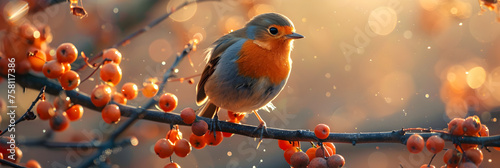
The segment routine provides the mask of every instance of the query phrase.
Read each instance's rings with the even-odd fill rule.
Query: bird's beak
[[[304,38],[304,36],[294,32],[292,34],[284,35],[289,39],[297,39]]]

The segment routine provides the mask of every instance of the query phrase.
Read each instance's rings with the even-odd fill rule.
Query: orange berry
[[[121,93],[116,92],[114,93],[113,93],[112,97],[112,101],[113,101],[120,104],[125,105],[126,105],[127,101],[127,100],[123,94]]]
[[[314,158],[316,157],[316,152],[318,148],[316,147],[313,147],[309,148],[306,152],[306,153],[308,156],[310,161]]]
[[[481,129],[478,134],[478,135],[482,137],[486,137],[489,136],[489,130],[487,126],[483,124],[481,125]]]
[[[40,33],[40,40],[45,42],[50,43],[52,41],[53,37],[51,31],[50,26],[46,25],[41,25],[43,26],[39,26],[38,29]]]
[[[66,113],[56,113],[50,120],[50,125],[53,130],[58,132],[63,131],[69,127],[69,123],[70,121],[66,115]]]
[[[309,158],[307,154],[301,151],[300,151],[292,154],[290,158],[290,165],[297,168],[306,168],[309,163]]]
[[[423,149],[425,144],[424,140],[421,136],[417,134],[412,134],[408,139],[406,144],[407,148],[410,153],[416,153],[414,154],[421,152]]]
[[[32,159],[30,160],[26,163],[26,167],[29,168],[41,168],[40,163],[35,160]]]
[[[163,168],[180,168],[182,167],[178,164],[174,162],[168,164]]]
[[[170,140],[172,143],[176,143],[178,140],[182,139],[182,131],[181,133],[178,129],[178,126],[174,126],[174,128],[170,130],[169,131],[166,136],[166,138]]]
[[[122,75],[122,71],[119,65],[115,63],[107,63],[102,66],[100,70],[100,79],[104,81],[112,84],[115,86],[121,81]]]
[[[424,164],[419,168],[435,168],[435,166],[434,165]]]
[[[136,84],[128,82],[129,83],[125,83],[122,87],[121,92],[125,97],[126,98],[129,100],[135,99],[137,97],[138,93],[138,88]]]
[[[122,58],[122,54],[115,48],[110,48],[104,51],[103,52],[103,59],[108,59],[117,64],[120,64]]]
[[[104,107],[101,113],[101,115],[103,119],[106,123],[111,124],[116,123],[120,121],[121,113],[119,108],[120,107],[115,104],[109,104]]]
[[[174,146],[174,151],[176,155],[180,157],[184,157],[188,155],[191,151],[192,149],[191,145],[188,140],[184,139],[181,139],[176,142]]]
[[[216,146],[220,144],[223,140],[223,137],[222,132],[218,131],[215,132],[216,136],[215,138],[214,136],[214,132],[210,131],[209,131],[204,135],[205,143],[206,141],[207,145]]]
[[[440,152],[444,149],[445,141],[440,137],[436,135],[435,135],[428,138],[426,144],[426,148],[432,153],[436,154]]]
[[[68,97],[66,97],[62,99],[59,97],[55,97],[54,102],[53,101],[54,106],[56,109],[57,110],[55,111],[60,110],[64,111],[71,107],[72,103],[71,105],[71,99]]]
[[[448,130],[452,135],[461,136],[464,134],[463,125],[463,123],[465,120],[461,118],[453,118],[448,124]]]
[[[282,140],[278,140],[278,144],[279,148],[285,151],[286,150],[289,148],[294,147],[300,147],[300,142],[298,141],[294,141]]]
[[[165,158],[169,157],[173,154],[174,150],[174,144],[169,140],[165,138],[161,138],[163,139],[160,139],[155,143],[154,150],[157,155],[161,158]]]
[[[463,123],[463,129],[465,134],[470,136],[474,136],[475,135],[479,132],[481,128],[481,124],[480,120],[478,116],[474,115],[475,116],[471,116],[467,117]]]
[[[204,136],[198,136],[194,134],[191,134],[189,142],[190,142],[195,149],[201,149],[205,147],[206,145],[206,143],[204,139]]]
[[[76,47],[71,43],[64,43],[60,45],[59,46],[56,51],[56,53],[57,61],[61,63],[72,63],[76,60],[78,56],[78,52]]]
[[[16,62],[16,65],[15,70],[16,74],[27,74],[31,68],[31,66],[28,60],[23,60],[19,62]]]
[[[64,68],[64,72],[63,73],[67,72],[71,70],[71,64],[69,63],[62,63],[62,64]]]
[[[332,151],[331,155],[336,154],[336,148],[334,144],[330,142],[324,142],[323,145],[330,147],[330,148]]]
[[[224,137],[228,138],[233,136],[235,134],[227,132],[222,132],[223,137]]]
[[[319,157],[315,157],[315,158],[311,160],[308,166],[308,168],[327,168],[328,164],[327,166],[327,160],[325,158]]]
[[[47,120],[53,117],[55,114],[54,108],[51,103],[45,100],[41,100],[38,104],[36,109],[38,116],[41,120]]]
[[[315,128],[314,132],[316,137],[320,139],[324,139],[328,138],[330,131],[330,130],[329,126],[328,126],[324,124],[318,124]]]
[[[1,152],[2,156],[5,156],[4,159],[13,163],[19,163],[23,155],[21,150],[17,147],[14,148],[14,150],[11,150],[10,145],[11,147],[11,144],[15,143],[15,139],[11,138],[8,136],[0,136],[0,154]],[[13,159],[11,155],[15,155],[13,157]],[[3,165],[2,167],[4,167]],[[12,152],[14,153],[11,153]]]
[[[111,95],[112,91],[110,87],[109,86],[105,84],[101,84],[101,85],[96,86],[93,90],[91,94],[91,100],[93,104],[97,107],[101,107],[107,104],[111,99]]]
[[[322,147],[324,148],[320,147],[316,150],[316,157],[320,157],[324,158],[325,157],[329,157],[333,155],[334,154],[332,149],[328,146],[323,145],[325,146]]]
[[[228,110],[227,113],[228,111],[228,115],[230,119],[230,120],[234,120],[239,122],[245,117],[245,113],[241,113],[233,112]]]
[[[154,83],[145,83],[143,88],[142,91],[143,95],[148,98],[150,98],[154,96],[155,96],[159,89],[158,85]]]
[[[64,73],[59,77],[59,81],[61,85],[64,90],[72,90],[79,86],[80,82],[80,78],[78,73],[74,71],[70,70],[70,71]]]
[[[483,154],[481,150],[477,148],[475,148],[471,149],[465,150],[465,154],[464,152],[466,159],[467,157],[467,161],[471,161],[478,166],[479,165],[480,165],[483,160]]]
[[[196,136],[201,136],[205,135],[205,134],[208,130],[208,125],[204,120],[200,120],[195,122],[194,122],[191,127],[192,129],[193,134],[198,135]]]
[[[195,111],[192,108],[188,107],[181,110],[181,112],[180,117],[182,118],[184,123],[188,124],[192,124],[195,121],[196,117]]]
[[[70,108],[66,110],[66,113],[68,117],[69,120],[70,118],[70,121],[74,121],[78,120],[82,117],[83,113],[83,109],[84,110],[82,106],[78,104],[76,104],[70,107]]]
[[[291,161],[290,160],[292,155],[295,153],[300,151],[300,148],[296,147],[291,147],[293,148],[288,148],[288,149],[284,151],[284,157],[287,163],[291,165]]]
[[[170,93],[164,93],[160,98],[158,103],[159,103],[160,108],[165,112],[170,112],[174,110],[177,107],[178,101],[177,97],[174,94]]]
[[[71,107],[71,99],[68,97],[66,97],[62,99],[59,97],[55,97],[54,102],[53,101],[54,107],[56,108],[56,112],[58,110],[60,110],[64,111]]]
[[[45,53],[38,49],[35,49],[35,50],[28,54],[28,61],[30,62],[31,66],[31,67],[34,71],[38,71],[38,72],[42,71],[44,65],[46,61],[46,57]]]
[[[345,164],[345,160],[343,156],[338,154],[335,154],[327,158],[327,164],[329,167],[338,168],[343,167]]]
[[[458,150],[452,149],[450,149],[446,151],[443,157],[443,159],[444,163],[448,165],[450,167],[454,167],[458,166],[459,161],[460,162],[462,154],[457,151]]]
[[[43,65],[42,70],[45,76],[50,79],[54,79],[59,77],[63,74],[64,70],[65,70],[63,65],[55,60],[52,60],[47,62]]]

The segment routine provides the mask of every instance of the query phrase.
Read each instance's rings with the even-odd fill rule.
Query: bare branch
[[[43,96],[44,92],[45,94],[45,88],[46,88],[45,86],[41,88],[39,93],[37,97],[32,103],[31,105],[27,110],[19,119],[14,122],[14,124],[9,124],[9,127],[4,130],[0,133],[0,136],[6,133],[9,128],[13,127],[19,123],[26,120],[32,120],[36,118],[36,116],[33,112],[32,110],[33,108],[36,104]]]

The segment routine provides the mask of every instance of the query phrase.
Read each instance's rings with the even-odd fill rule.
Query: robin
[[[216,113],[222,108],[239,113],[254,113],[260,122],[256,130],[262,128],[261,139],[266,125],[257,112],[260,109],[274,108],[271,102],[280,92],[284,87],[290,74],[292,62],[290,56],[293,46],[293,40],[305,37],[295,32],[294,25],[286,16],[276,13],[266,13],[257,16],[252,19],[241,29],[232,32],[220,38],[213,43],[213,47],[208,49],[208,61],[202,74],[196,89],[197,95],[197,105],[205,104],[199,115],[203,117],[218,119]]]

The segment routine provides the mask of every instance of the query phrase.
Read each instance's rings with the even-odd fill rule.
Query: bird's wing
[[[209,58],[204,70],[202,73],[200,80],[196,88],[197,96],[197,105],[201,105],[206,102],[207,98],[208,98],[205,92],[204,87],[205,84],[208,79],[213,73],[217,64],[220,59],[220,57],[224,51],[239,40],[242,38],[235,36],[234,32],[226,35],[217,40],[214,44],[215,47],[209,49],[208,56]]]

